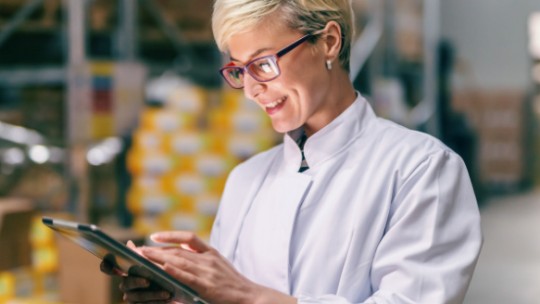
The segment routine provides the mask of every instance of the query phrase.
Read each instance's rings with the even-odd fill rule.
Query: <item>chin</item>
[[[276,132],[284,134],[291,131],[298,129],[301,126],[293,126],[289,124],[285,125],[281,124],[279,125],[272,123],[272,126],[273,128]]]

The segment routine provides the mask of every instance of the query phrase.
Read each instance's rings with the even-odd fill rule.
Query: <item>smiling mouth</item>
[[[272,102],[268,103],[264,105],[267,110],[271,110],[274,109],[283,103],[286,99],[286,97],[282,97],[282,98],[276,100]]]

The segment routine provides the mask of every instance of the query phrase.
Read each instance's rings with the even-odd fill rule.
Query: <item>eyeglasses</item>
[[[232,88],[241,89],[244,87],[244,73],[246,72],[256,80],[260,82],[268,82],[278,77],[281,72],[277,61],[281,57],[288,53],[316,34],[307,34],[288,46],[282,49],[275,54],[256,58],[252,60],[242,67],[236,66],[232,62],[220,69],[220,73],[226,81]]]

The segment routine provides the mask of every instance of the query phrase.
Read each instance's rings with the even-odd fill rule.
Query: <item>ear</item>
[[[341,51],[342,40],[341,27],[337,22],[333,21],[329,21],[323,30],[324,43],[324,47],[326,60],[334,61],[339,55],[340,49]]]

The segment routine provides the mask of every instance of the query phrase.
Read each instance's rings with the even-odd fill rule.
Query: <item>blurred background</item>
[[[121,303],[116,281],[99,273],[99,260],[55,235],[39,221],[45,215],[97,224],[122,242],[131,239],[142,245],[147,234],[158,230],[181,229],[193,230],[207,239],[228,172],[239,162],[280,142],[281,136],[274,133],[265,115],[240,92],[227,89],[216,72],[225,60],[214,45],[210,24],[213,0],[0,0],[0,303]],[[540,238],[537,225],[540,219],[540,3],[536,0],[469,1],[411,0],[353,0],[357,31],[351,58],[351,78],[379,115],[406,126],[436,136],[462,156],[469,170],[482,214],[485,244],[465,303],[540,303]]]

